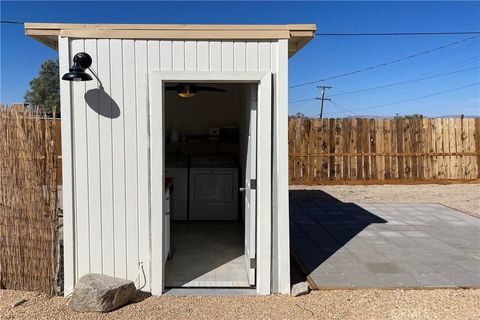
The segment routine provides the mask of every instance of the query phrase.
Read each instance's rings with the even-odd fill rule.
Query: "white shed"
[[[254,287],[259,294],[290,293],[289,205],[288,200],[288,59],[314,37],[315,25],[152,25],[26,23],[26,34],[59,52],[60,75],[68,73],[75,55],[83,52],[91,56],[91,66],[82,82],[61,81],[64,241],[64,272],[65,294],[71,293],[78,278],[90,272],[134,280],[138,288],[160,295],[169,287]],[[65,77],[80,81],[76,75],[79,68]],[[166,185],[166,178],[173,178],[173,189]],[[85,54],[76,58],[84,68]]]

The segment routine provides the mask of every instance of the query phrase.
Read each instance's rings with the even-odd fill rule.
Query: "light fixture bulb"
[[[196,93],[188,92],[179,92],[177,95],[183,98],[188,98],[192,97],[196,95]]]

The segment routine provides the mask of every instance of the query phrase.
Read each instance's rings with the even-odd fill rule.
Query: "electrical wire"
[[[417,100],[433,96],[447,93],[479,85],[480,83],[480,82],[475,82],[477,83],[474,83],[459,87],[447,90],[441,91],[426,95],[407,99],[393,102],[389,103],[360,108],[350,109],[351,112],[355,111],[368,110],[393,105]]]
[[[371,70],[389,65],[421,56],[456,45],[460,44],[473,39],[478,38],[478,36],[474,36],[472,37],[466,38],[443,45],[435,48],[424,51],[407,56],[375,65],[349,72],[347,72],[333,76],[318,80],[311,81],[291,86],[288,88],[291,89],[301,87],[321,82],[351,75]]]
[[[293,104],[307,101],[316,100],[316,98],[309,98],[307,99],[303,99],[299,100],[289,101],[289,104]]]
[[[349,113],[352,115],[356,116],[357,114],[353,112],[347,108],[339,104],[335,101],[334,100],[330,100],[331,103],[339,109],[344,112]]]
[[[412,83],[426,80],[445,76],[464,72],[472,70],[479,69],[480,67],[471,67],[473,68],[469,68],[455,71],[451,72],[434,75],[431,76],[414,79],[397,82],[385,85],[355,90],[329,95],[329,97],[334,97],[351,94],[362,92],[366,91],[375,90],[391,87],[404,84]]]
[[[435,78],[442,77],[450,75],[464,72],[477,69],[480,69],[480,67],[474,67],[466,69],[443,73],[427,77],[425,77],[409,80],[401,81],[380,86],[361,89],[344,92],[339,93],[327,96],[330,98],[361,92],[386,88],[392,87],[394,86],[422,81]],[[307,98],[309,99],[304,99],[291,101],[287,102],[290,104],[294,104],[307,101],[317,100],[317,98]]]
[[[23,22],[11,21],[4,20],[0,20],[0,23],[5,24],[17,24],[21,25],[25,24]]]
[[[478,42],[466,42],[466,43],[427,55],[418,58],[418,59],[407,61],[404,63],[400,63],[393,65],[388,68],[377,69],[367,73],[360,74],[356,77],[352,77],[348,80],[344,78],[337,79],[334,83],[341,79],[342,86],[346,83],[355,83],[356,87],[360,83],[364,83],[369,86],[376,85],[381,85],[385,80],[396,81],[402,80],[402,74],[411,74],[411,70],[419,71],[431,65],[441,65],[442,67],[433,69],[429,71],[418,75],[421,76],[425,76],[439,72],[446,72],[454,70],[453,66],[449,64],[452,56],[471,49],[473,47],[477,48],[479,44]],[[408,63],[408,68],[406,68],[405,63]],[[453,68],[447,70],[448,66]]]
[[[476,34],[480,34],[480,31],[460,31],[456,32],[400,32],[378,33],[315,33],[315,35],[320,36],[419,36],[442,35],[461,35]]]
[[[315,35],[320,36],[409,36],[416,35],[414,36],[422,35],[420,36],[430,35],[457,35],[476,34],[480,34],[480,31],[457,31],[453,32],[402,32],[380,33],[315,33]],[[11,24],[24,24],[24,22],[12,21],[1,20],[0,23]]]
[[[411,83],[422,81],[429,79],[450,75],[469,71],[471,70],[480,69],[480,67],[472,67],[466,69],[458,70],[446,73],[438,74],[426,77],[424,77],[408,80],[393,83],[385,85],[367,88],[349,91],[347,92],[343,92],[327,96],[330,98],[361,92],[379,89],[391,87],[398,85],[406,84]],[[289,104],[294,104],[303,102],[316,100],[318,98],[313,98],[303,99],[299,100],[289,101]]]
[[[309,103],[312,100],[316,100],[316,98],[312,98],[314,99],[310,99],[310,101],[306,101],[297,105],[293,106],[294,107],[289,107],[289,110],[296,110],[302,106]]]

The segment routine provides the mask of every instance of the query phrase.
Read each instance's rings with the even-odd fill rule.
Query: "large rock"
[[[134,298],[136,294],[136,289],[134,283],[131,281],[99,274],[89,273],[80,278],[74,289],[70,302],[70,308],[76,311],[83,312],[107,312],[120,307],[126,304]]]
[[[309,292],[309,287],[308,282],[301,282],[292,286],[291,295],[296,297],[299,296],[310,293]]]

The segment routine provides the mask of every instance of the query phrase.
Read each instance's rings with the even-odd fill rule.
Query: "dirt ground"
[[[320,190],[337,199],[343,202],[408,202],[439,203],[455,209],[475,215],[480,217],[480,184],[449,184],[443,185],[430,184],[426,185],[339,185],[317,186],[291,186],[290,189]]]
[[[251,297],[178,297],[172,296],[150,297],[107,314],[75,313],[68,308],[68,299],[60,297],[49,298],[35,293],[5,290],[0,292],[0,319],[165,319],[346,319],[478,319],[480,307],[480,290],[456,289],[458,290],[345,290],[315,291],[308,295],[297,298],[279,295]],[[12,309],[10,303],[24,297],[27,302]]]
[[[480,311],[480,289],[438,289],[434,290],[333,290],[315,291],[305,296],[295,298],[286,295],[221,297],[182,297],[168,296],[154,297],[140,296],[134,303],[107,314],[81,314],[71,311],[68,307],[69,298],[59,297],[50,298],[38,293],[8,290],[0,290],[0,319],[180,319],[405,319],[478,319]],[[310,187],[294,186],[290,189],[321,189],[326,196],[326,200],[332,197],[344,202],[421,202],[440,203],[459,210],[480,216],[480,184],[453,185],[408,185],[332,186]],[[10,305],[21,299],[27,299],[25,303],[14,308]],[[292,275],[292,283],[298,282],[300,275]]]

